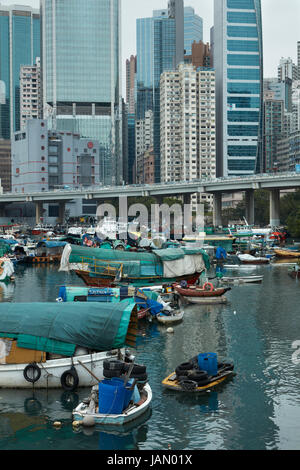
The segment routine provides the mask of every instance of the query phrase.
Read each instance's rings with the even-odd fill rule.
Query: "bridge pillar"
[[[5,205],[1,204],[0,207],[0,217],[5,217]]]
[[[215,227],[222,226],[222,194],[221,192],[219,193],[214,193],[213,213],[213,224]]]
[[[245,200],[246,198],[246,219],[249,225],[254,225],[255,221],[255,209],[254,190],[247,190]]]
[[[41,223],[41,219],[43,216],[43,203],[39,201],[35,203],[36,215],[36,224],[40,224]]]
[[[65,202],[59,202],[59,210],[58,223],[61,225],[63,225],[65,221]]]
[[[270,192],[270,223],[271,227],[278,226],[280,225],[280,190],[278,189],[272,189]]]

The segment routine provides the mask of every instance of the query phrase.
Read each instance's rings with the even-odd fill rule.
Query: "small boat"
[[[12,261],[7,257],[2,257],[4,258],[0,258],[0,281],[3,283],[9,283],[14,281],[15,280],[14,275],[14,266]]]
[[[152,400],[152,391],[148,382],[137,386],[138,388],[138,398],[131,400],[126,408],[122,412],[117,414],[99,413],[99,400],[98,387],[97,385],[93,387],[90,397],[79,404],[73,412],[73,420],[81,422],[85,425],[85,419],[90,423],[97,425],[103,425],[120,427],[137,420],[148,411]]]
[[[212,389],[221,384],[234,375],[234,365],[227,363],[216,363],[215,367],[212,368],[210,364],[205,370],[198,365],[197,356],[186,363],[182,364],[176,368],[176,371],[171,374],[162,381],[162,385],[167,389],[179,392],[201,393]],[[210,356],[213,354],[209,353],[201,356]],[[216,371],[212,372],[213,368]]]
[[[274,249],[274,254],[275,252],[276,257],[283,258],[300,258],[300,252],[299,250],[285,249]]]
[[[261,257],[257,257],[246,254],[242,255],[238,255],[238,257],[243,265],[265,265],[270,263],[270,259],[269,258]]]
[[[236,285],[241,284],[255,284],[262,283],[263,279],[263,276],[249,276],[247,277],[222,277],[222,283],[228,284],[232,284]]]
[[[232,289],[230,287],[224,288],[216,288],[210,283],[205,283],[203,287],[193,286],[185,287],[181,287],[181,285],[175,284],[174,287],[175,291],[184,299],[190,303],[207,303],[207,301],[213,299],[214,301],[220,299],[220,302],[215,303],[224,303],[224,294]]]
[[[165,325],[169,325],[175,323],[181,322],[183,320],[184,314],[184,310],[177,310],[179,311],[163,312],[159,313],[155,318],[156,318],[158,322]]]

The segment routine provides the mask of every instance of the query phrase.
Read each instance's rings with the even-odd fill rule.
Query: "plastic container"
[[[133,383],[134,379],[130,379],[127,383],[125,388],[124,407],[123,409],[126,409],[128,406],[130,401],[131,401],[133,394],[133,390],[128,389],[133,385]],[[111,381],[117,386],[123,386],[124,388],[124,380],[119,378],[112,378]]]
[[[216,376],[218,373],[218,357],[216,353],[204,353],[198,355],[198,363],[200,370],[203,370],[207,372],[209,376]]]
[[[104,380],[99,383],[99,414],[110,414],[114,415],[123,413],[125,399],[126,395],[126,390],[124,386],[124,382],[119,379],[113,379],[109,380]]]

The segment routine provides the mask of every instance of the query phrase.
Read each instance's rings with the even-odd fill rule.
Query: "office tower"
[[[28,6],[20,6],[16,5],[6,6],[0,5],[0,55],[1,59],[0,68],[0,138],[10,140],[14,132],[20,130],[20,67],[23,65],[34,65],[37,57],[40,57],[40,18],[39,11],[35,10]]]
[[[300,80],[295,82],[294,83],[294,84],[292,92],[292,112],[293,116],[292,127],[292,132],[295,132],[300,131]]]
[[[184,7],[184,43],[185,55],[192,55],[192,44],[195,42],[203,41],[203,19],[199,15],[195,14],[194,8],[190,7]]]
[[[150,153],[152,158],[154,154],[153,144],[154,134],[153,130],[154,122],[153,110],[149,110],[145,112],[145,117],[136,121],[135,130],[135,147],[136,161],[135,165],[136,183],[146,183],[145,174],[145,157],[147,156],[149,160]],[[148,174],[147,182],[149,183],[150,176]]]
[[[173,72],[164,72],[161,77],[160,89],[161,103],[160,121],[161,125],[160,133],[161,139],[161,182],[186,181],[216,177],[216,125],[215,92],[215,70],[204,68],[200,69],[188,64],[180,64],[177,70]],[[211,202],[211,197],[203,194],[200,202]],[[197,202],[195,198],[192,199]]]
[[[216,73],[217,138],[217,176],[230,176],[249,175],[261,171],[262,159],[263,89],[263,56],[262,35],[261,4],[260,0],[214,0],[213,56],[213,62]]]
[[[122,115],[120,45],[120,0],[41,0],[43,54],[42,55],[44,117],[51,118],[53,130],[77,133],[84,137],[98,140],[100,144],[102,173],[101,180],[106,184],[119,184],[122,180]]]
[[[160,182],[160,76],[166,70],[175,70],[177,65],[184,60],[184,41],[183,26],[184,22],[183,11],[183,0],[169,1],[168,15],[165,14],[163,10],[155,11],[152,18],[137,19],[137,120],[145,118],[146,111],[152,110],[154,118],[153,133],[153,144],[155,159],[155,181]]]
[[[300,80],[300,41],[298,41],[297,44],[297,62],[298,76],[298,80]]]
[[[287,79],[293,80],[291,81],[297,80],[298,73],[297,66],[292,62],[294,61],[290,58],[281,58],[278,67],[278,80],[279,82],[284,81]]]
[[[275,171],[277,161],[276,157],[277,149],[277,141],[285,137],[284,132],[285,123],[284,116],[284,101],[269,98],[264,101],[264,122],[263,135],[264,165],[263,167],[265,172]]]
[[[41,79],[40,60],[38,57],[35,65],[27,65],[21,66],[20,75],[20,126],[23,130],[27,119],[35,119],[42,118],[42,98]]]
[[[126,59],[126,103],[128,106],[128,110],[129,114],[135,114],[136,94],[136,69],[137,57],[132,55],[131,55],[130,59]]]

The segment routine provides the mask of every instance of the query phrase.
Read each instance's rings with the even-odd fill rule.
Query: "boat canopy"
[[[49,248],[53,248],[64,247],[67,243],[64,241],[56,241],[48,240],[44,240],[40,242],[38,242],[37,247],[38,248],[42,247]]]
[[[60,271],[79,270],[84,270],[94,273],[96,276],[104,273],[107,265],[109,265],[117,270],[122,268],[123,273],[130,277],[157,276],[171,278],[197,272],[202,272],[205,268],[209,270],[210,264],[208,255],[200,247],[184,248],[173,248],[162,250],[155,250],[151,253],[145,252],[134,252],[96,248],[81,247],[73,245],[66,245],[61,258]]]
[[[127,344],[129,323],[135,306],[134,300],[127,300],[117,303],[107,303],[103,304],[74,302],[66,303],[0,303],[0,337],[5,338],[12,337],[18,339],[18,346],[27,348],[68,355],[78,346],[97,351],[106,351],[123,347]]]

